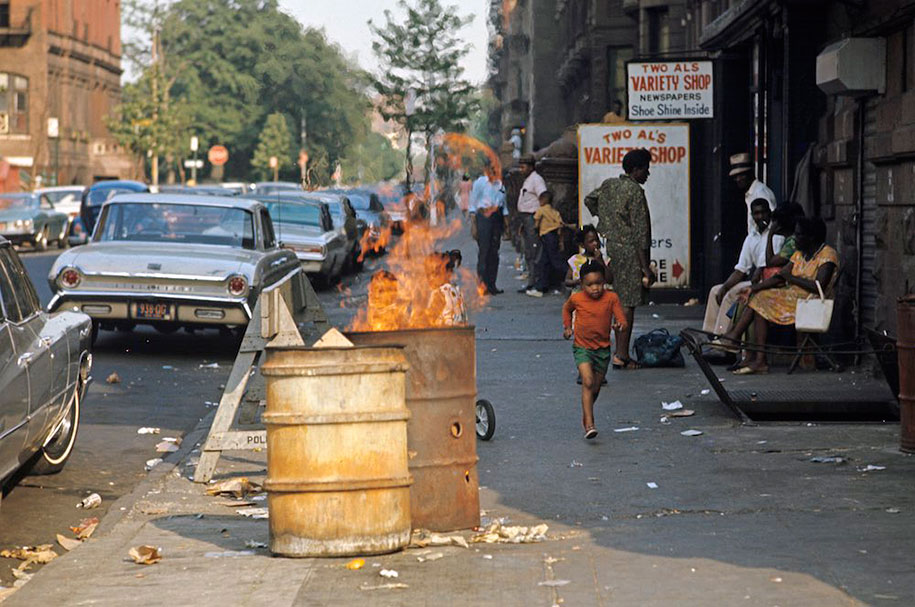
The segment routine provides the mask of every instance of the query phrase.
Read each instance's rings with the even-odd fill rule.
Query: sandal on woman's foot
[[[757,368],[749,366],[744,366],[732,372],[735,375],[765,374],[769,373],[768,367],[761,367]]]
[[[640,369],[641,365],[629,358],[623,359],[617,356],[613,356],[611,363],[613,368],[619,370],[631,370]]]
[[[589,440],[596,438],[598,436],[598,432],[594,426],[587,428],[584,437]]]
[[[720,336],[709,342],[709,347],[720,350],[736,354],[740,351],[737,346],[738,342],[728,337]]]

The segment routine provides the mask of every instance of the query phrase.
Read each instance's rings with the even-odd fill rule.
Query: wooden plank
[[[254,431],[236,431],[220,433],[221,432],[211,433],[208,442],[211,442],[213,447],[221,451],[232,450],[253,450],[259,448],[266,449],[267,445],[266,440],[266,430],[256,430]]]

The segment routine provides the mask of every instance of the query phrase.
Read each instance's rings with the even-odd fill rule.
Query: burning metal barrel
[[[403,345],[409,368],[406,375],[406,402],[411,415],[407,425],[410,471],[413,477],[410,505],[413,527],[441,531],[446,531],[476,527],[480,524],[475,425],[476,377],[475,334],[473,326],[346,333],[347,337],[357,345]]]
[[[411,524],[406,422],[410,415],[405,405],[406,361],[402,347],[307,348],[268,348],[262,370],[266,380],[267,404],[263,419],[267,429],[267,476],[264,487],[268,491],[270,550],[277,555],[300,557],[364,555],[391,552],[405,547],[410,540]]]
[[[915,453],[915,295],[910,295],[900,299],[897,305],[898,331],[897,351],[898,355],[900,418],[901,436],[900,447],[903,452]]]

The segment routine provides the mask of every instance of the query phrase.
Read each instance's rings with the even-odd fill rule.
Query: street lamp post
[[[56,117],[49,117],[47,125],[47,134],[49,138],[54,140],[55,145],[54,158],[54,179],[52,185],[56,186],[59,185],[59,173],[60,169],[59,160],[59,150],[60,146],[59,131],[59,119]]]
[[[199,146],[199,141],[197,136],[192,136],[190,140],[190,149],[193,153],[193,163],[191,169],[191,178],[195,186],[197,182],[197,154]]]

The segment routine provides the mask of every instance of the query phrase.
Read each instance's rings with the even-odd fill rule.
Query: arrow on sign
[[[685,272],[685,268],[680,264],[678,258],[674,263],[672,267],[672,274],[675,280],[679,279],[680,276]]]

